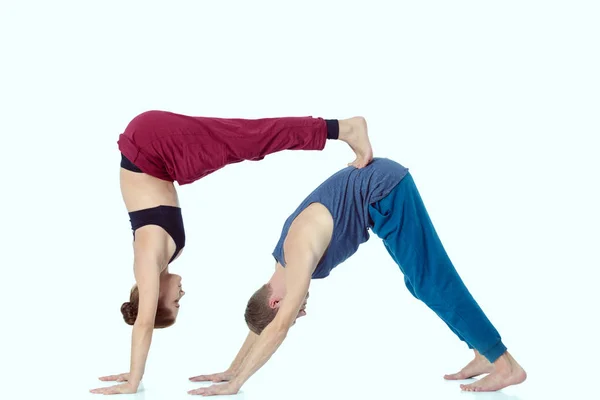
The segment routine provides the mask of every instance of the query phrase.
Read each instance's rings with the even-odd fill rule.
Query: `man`
[[[466,391],[494,391],[523,382],[526,378],[526,373],[510,354],[497,331],[467,289],[451,262],[434,228],[412,177],[407,168],[389,159],[375,158],[369,165],[361,169],[348,167],[331,176],[306,198],[284,224],[281,237],[273,253],[277,262],[275,271],[268,283],[255,292],[248,302],[245,317],[250,332],[244,344],[228,370],[224,373],[190,378],[193,381],[229,382],[193,390],[191,394],[211,395],[236,393],[247,379],[267,361],[280,345],[297,318],[304,316],[310,281],[327,277],[333,269],[357,251],[358,247],[369,239],[368,228],[382,239],[387,250],[404,274],[405,284],[414,297],[422,301],[440,317],[458,337],[474,350],[475,358],[457,374],[447,375],[445,379],[465,379],[488,373],[487,377],[460,387]]]

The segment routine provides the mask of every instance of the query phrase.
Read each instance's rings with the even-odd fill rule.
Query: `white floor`
[[[520,358],[528,373],[528,379],[522,384],[491,393],[468,393],[460,390],[459,383],[472,381],[445,381],[442,377],[445,372],[454,372],[451,366],[455,364],[450,358],[441,359],[437,365],[420,362],[412,353],[406,352],[406,359],[375,365],[360,364],[360,358],[365,354],[358,350],[354,353],[358,359],[356,365],[352,359],[325,359],[315,360],[310,367],[307,363],[295,363],[285,356],[275,356],[271,366],[258,373],[248,381],[239,394],[228,398],[251,400],[290,400],[345,399],[376,400],[380,399],[425,400],[435,399],[446,400],[569,400],[600,399],[600,392],[593,386],[595,370],[592,363],[584,364],[583,357],[564,358],[558,353],[553,360],[551,355],[531,354],[530,358],[525,354]],[[148,400],[191,399],[186,391],[206,385],[187,381],[187,377],[198,373],[210,372],[185,363],[172,367],[163,364],[159,366],[153,365],[146,376],[143,389],[140,393],[123,397]],[[60,395],[64,399],[99,399],[98,395],[86,394],[90,388],[104,386],[91,375],[91,366],[86,366],[72,382],[76,385]],[[569,373],[566,366],[571,364],[588,365],[576,374]],[[450,350],[451,358],[462,358]],[[460,350],[456,353],[468,356],[468,352]],[[204,364],[198,358],[197,365]]]
[[[394,399],[427,400],[431,399],[458,400],[561,400],[598,399],[598,392],[578,385],[570,388],[566,380],[556,381],[534,378],[519,386],[492,393],[466,393],[459,390],[459,382],[449,382],[415,376],[398,377],[397,382],[387,381],[368,381],[350,377],[345,381],[336,380],[304,381],[298,376],[298,383],[285,386],[280,384],[263,382],[259,384],[249,384],[237,395],[227,397],[232,399],[259,400],[332,399]],[[187,383],[184,379],[169,381],[148,383],[140,393],[123,397],[148,400],[190,398],[187,391],[204,385]],[[99,398],[90,394],[87,398]],[[75,398],[86,398],[85,396]]]

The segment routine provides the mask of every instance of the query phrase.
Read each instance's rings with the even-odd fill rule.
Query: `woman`
[[[261,161],[266,155],[285,150],[322,150],[327,139],[345,141],[356,154],[356,158],[350,165],[359,168],[366,166],[373,157],[365,120],[361,117],[339,120],[305,117],[267,118],[254,120],[195,117],[163,111],[149,111],[136,116],[119,137],[118,145],[122,155],[120,174],[121,192],[130,218],[133,234],[135,284],[130,294],[130,301],[123,304],[121,310],[124,320],[133,327],[130,372],[125,374],[102,377],[103,381],[126,382],[113,386],[91,390],[92,393],[107,394],[136,393],[142,378],[154,328],[168,327],[176,321],[180,300],[185,293],[182,289],[180,276],[169,273],[168,265],[179,257],[185,245],[185,233],[181,210],[174,182],[180,185],[190,184],[227,165],[247,160]]]

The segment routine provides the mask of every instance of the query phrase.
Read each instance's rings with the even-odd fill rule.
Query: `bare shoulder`
[[[289,229],[284,245],[284,249],[286,258],[300,256],[303,258],[309,255],[320,259],[329,245],[331,240],[334,225],[332,216],[328,209],[323,205],[319,203],[312,203],[301,212],[294,220]]]
[[[333,217],[327,208],[320,203],[312,203],[301,212],[294,220],[290,227],[290,233],[297,231],[304,234],[309,233],[309,234],[331,236],[333,229]]]
[[[145,226],[138,228],[135,233],[135,239],[133,244],[134,250],[134,256],[137,260],[141,260],[155,262],[161,265],[165,263],[168,259],[169,247],[175,247],[169,245],[172,240],[165,230],[161,227],[156,225],[145,225]]]

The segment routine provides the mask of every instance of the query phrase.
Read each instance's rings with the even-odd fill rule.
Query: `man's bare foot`
[[[494,371],[485,377],[477,381],[467,385],[460,385],[461,389],[465,391],[481,392],[496,391],[512,385],[519,384],[526,380],[527,375],[524,370],[508,352],[505,352],[499,359],[494,362]]]
[[[371,162],[373,157],[373,153],[368,134],[368,130],[366,120],[362,117],[354,117],[349,119],[339,120],[339,139],[347,143],[356,154],[356,158],[353,162],[348,164],[358,168],[363,168]]]
[[[460,371],[457,373],[444,375],[444,379],[449,380],[463,380],[468,379],[487,373],[491,373],[494,369],[494,365],[490,362],[478,352],[475,349],[475,358]]]

